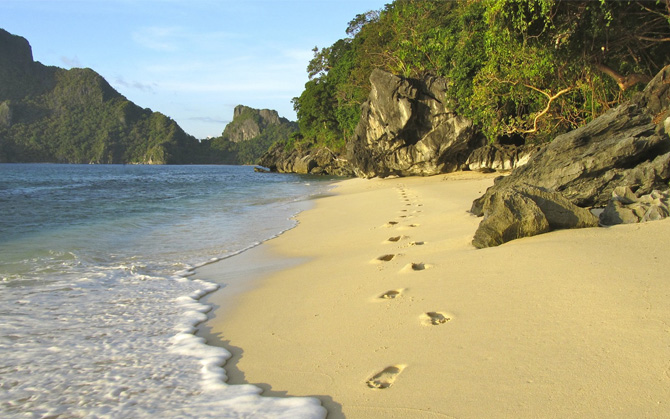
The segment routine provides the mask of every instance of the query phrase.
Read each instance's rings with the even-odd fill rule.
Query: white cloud
[[[82,66],[77,56],[73,57],[60,56],[60,60],[66,67],[73,68],[81,68]]]
[[[179,43],[180,33],[183,31],[178,27],[163,27],[154,26],[142,28],[132,33],[132,39],[140,45],[152,50],[167,52],[173,52],[179,50]]]

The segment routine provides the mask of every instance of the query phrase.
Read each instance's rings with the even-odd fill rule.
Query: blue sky
[[[173,118],[189,133],[199,138],[220,135],[227,123],[232,119],[233,109],[237,104],[277,110],[281,116],[295,120],[291,99],[301,93],[307,78],[306,68],[315,46],[326,47],[345,37],[347,25],[357,14],[380,9],[390,0],[66,0],[0,0],[0,28],[26,38],[32,46],[34,59],[44,64],[65,68],[88,67],[99,73],[117,90],[137,105],[163,113]]]

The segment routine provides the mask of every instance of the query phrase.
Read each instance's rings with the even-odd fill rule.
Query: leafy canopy
[[[670,61],[670,8],[668,0],[655,1],[482,0],[444,1],[438,0],[395,0],[381,10],[359,14],[350,22],[346,32],[349,36],[328,47],[314,50],[314,57],[307,68],[310,79],[301,95],[293,100],[301,133],[299,141],[326,145],[342,151],[360,116],[360,105],[366,98],[370,89],[368,77],[372,69],[378,68],[407,77],[421,77],[429,73],[445,77],[449,84],[447,102],[455,111],[474,120],[490,141],[515,139],[530,142],[546,142],[558,134],[581,126],[627,98]]]

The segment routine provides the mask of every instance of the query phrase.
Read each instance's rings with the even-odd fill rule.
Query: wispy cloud
[[[218,119],[210,117],[194,117],[186,118],[189,120],[207,123],[220,124],[227,124],[232,121],[228,120]]]
[[[143,83],[136,81],[130,81],[132,82],[127,81],[121,77],[115,77],[115,84],[121,86],[146,92],[154,92],[154,88],[155,84],[149,84]]]
[[[179,50],[179,39],[182,32],[182,29],[178,27],[163,27],[154,26],[142,28],[132,33],[132,39],[137,43],[149,49],[158,51],[169,52],[173,52]]]
[[[274,80],[265,79],[265,80],[260,79],[258,80],[235,80],[228,82],[215,82],[175,81],[170,81],[162,82],[161,86],[164,90],[180,92],[184,92],[199,93],[197,92],[216,93],[247,92],[282,92],[294,90],[295,86],[292,86],[286,83],[280,83]]]
[[[61,56],[60,59],[63,64],[67,67],[71,68],[76,67],[82,67],[81,62],[80,63],[78,56],[72,57]]]
[[[134,31],[131,35],[133,40],[140,45],[149,49],[161,52],[192,51],[205,51],[210,50],[218,51],[232,39],[240,39],[245,37],[238,34],[220,31],[201,31],[179,26],[148,26]]]

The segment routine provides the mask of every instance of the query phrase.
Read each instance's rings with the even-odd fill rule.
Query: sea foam
[[[295,225],[289,218],[299,210],[294,204],[318,188],[305,186],[299,178],[267,176],[258,179],[251,168],[229,167],[100,167],[57,165],[0,165],[0,211],[5,215],[0,223],[0,418],[157,418],[323,418],[326,413],[317,398],[283,398],[263,397],[258,386],[226,384],[225,362],[231,355],[224,348],[209,346],[195,333],[212,308],[201,301],[202,297],[216,290],[217,284],[191,278],[195,267],[241,253]]]

